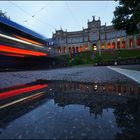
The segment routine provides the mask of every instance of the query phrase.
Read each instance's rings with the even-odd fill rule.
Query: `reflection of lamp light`
[[[39,93],[25,97],[11,102],[3,105],[1,107],[0,105],[0,109],[13,105],[27,100],[29,101],[31,99],[35,99],[41,96],[43,96],[43,94],[41,94],[45,92],[40,92]]]

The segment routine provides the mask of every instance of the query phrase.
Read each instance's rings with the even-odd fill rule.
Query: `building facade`
[[[92,21],[89,21],[88,19],[87,28],[82,28],[82,30],[80,31],[68,32],[61,29],[60,30],[56,30],[52,38],[55,41],[54,46],[52,46],[53,51],[57,54],[62,55],[68,54],[71,53],[71,54],[80,52],[89,51],[97,51],[109,49],[116,49],[114,50],[121,49],[129,49],[140,48],[140,34],[139,34],[132,36],[128,36],[124,30],[116,31],[113,27],[113,25],[108,26],[104,25],[101,25],[101,22],[100,17],[97,21],[95,18],[95,16],[94,15]]]

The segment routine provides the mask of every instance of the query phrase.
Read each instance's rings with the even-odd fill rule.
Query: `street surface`
[[[140,131],[140,122],[139,118],[140,114],[140,84],[134,79],[138,77],[132,77],[135,71],[127,69],[127,76],[119,72],[125,72],[125,69],[120,69],[119,66],[111,68],[104,66],[94,67],[90,66],[65,68],[50,70],[7,72],[1,72],[0,75],[0,139],[10,138],[11,139],[22,139],[20,138],[29,139],[35,138],[58,139],[123,139],[134,139],[140,136],[139,129]],[[136,72],[139,74],[140,70]],[[120,70],[118,73],[117,70]]]
[[[22,84],[34,81],[35,80],[41,79],[48,80],[65,80],[72,81],[91,82],[102,82],[100,83],[108,82],[112,82],[114,83],[119,82],[123,83],[136,82],[131,79],[121,74],[110,69],[105,66],[94,67],[92,66],[89,66],[85,67],[81,67],[75,68],[77,67],[71,68],[65,68],[50,70],[45,70],[31,71],[5,72],[1,72],[0,75],[0,84],[1,88],[14,85],[17,84]]]

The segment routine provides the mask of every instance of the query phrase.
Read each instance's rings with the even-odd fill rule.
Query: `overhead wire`
[[[67,9],[68,9],[70,14],[72,18],[75,23],[75,24],[78,28],[80,26],[76,23],[78,23],[75,19],[75,17],[68,4],[66,0],[65,3],[66,7],[67,5]]]
[[[44,7],[44,5],[32,15],[34,17],[41,11],[47,7],[45,6],[47,6],[52,3],[47,3]]]
[[[10,0],[8,0],[10,3],[16,7],[29,16],[41,23],[47,25],[52,29],[55,29],[55,27],[54,27],[48,23],[41,21],[37,18],[22,8]],[[27,22],[27,20],[23,21],[26,22]]]

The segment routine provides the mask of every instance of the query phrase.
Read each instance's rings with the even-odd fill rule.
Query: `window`
[[[113,42],[112,45],[112,49],[115,49],[116,47],[115,42]]]
[[[81,36],[80,38],[80,42],[83,42],[83,38]]]
[[[96,31],[95,33],[93,33],[92,39],[94,42],[97,38],[96,35]]]
[[[85,49],[85,51],[88,51],[88,46],[86,44]]]
[[[66,53],[66,47],[64,47],[63,50],[64,53]]]
[[[138,36],[137,37],[137,46],[140,46],[140,35]]]
[[[61,53],[61,47],[58,47],[58,53]]]
[[[120,40],[118,40],[117,43],[117,48],[120,48]]]
[[[125,48],[125,41],[122,41],[122,48]]]
[[[101,46],[102,49],[105,49],[105,47],[103,43]]]
[[[77,46],[76,49],[77,54],[79,51]]]
[[[117,37],[120,37],[121,36],[121,32],[119,30],[117,33]]]
[[[75,49],[76,48],[72,47],[72,52],[75,53]]]
[[[122,36],[126,36],[126,32],[124,31],[122,31]]]
[[[108,45],[108,49],[112,48],[111,47],[109,42]]]
[[[88,37],[85,37],[84,40],[87,41],[88,41]]]
[[[129,39],[129,47],[133,47],[133,39],[131,39],[133,38]]]
[[[102,40],[105,39],[105,34],[101,34],[101,38]]]
[[[115,38],[115,32],[112,32],[112,38]]]
[[[84,51],[83,50],[81,45],[80,48],[80,52]]]
[[[107,39],[110,39],[110,33],[107,33]]]
[[[71,47],[69,47],[69,53],[71,53]]]

